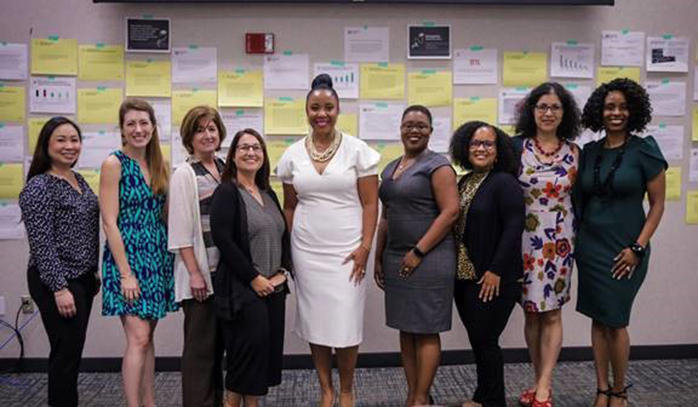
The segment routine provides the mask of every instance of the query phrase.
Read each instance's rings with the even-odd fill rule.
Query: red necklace
[[[563,143],[558,140],[558,144],[556,148],[553,151],[549,152],[545,151],[540,144],[538,139],[539,138],[535,137],[533,138],[536,149],[542,154],[546,157],[552,157],[556,155],[561,149],[562,148],[562,144]]]

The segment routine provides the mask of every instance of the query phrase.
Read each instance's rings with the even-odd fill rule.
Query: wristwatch
[[[639,258],[643,258],[646,252],[646,250],[643,246],[636,242],[630,246],[630,248],[634,254],[638,256]]]
[[[426,253],[422,252],[415,244],[411,249],[416,256],[421,259],[424,258],[425,254]]]

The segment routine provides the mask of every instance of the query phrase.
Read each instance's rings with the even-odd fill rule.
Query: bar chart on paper
[[[359,96],[359,65],[355,63],[347,63],[336,61],[328,63],[316,63],[314,66],[314,72],[315,76],[321,73],[325,73],[331,76],[334,88],[342,99],[357,99]]]
[[[553,43],[550,61],[550,77],[581,78],[593,78],[594,60],[594,49],[593,44],[579,44],[573,41],[565,43]]]
[[[54,77],[32,77],[31,81],[30,96],[30,111],[34,113],[76,114],[76,78]]]

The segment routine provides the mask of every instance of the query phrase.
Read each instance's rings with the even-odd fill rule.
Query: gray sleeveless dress
[[[386,247],[384,251],[382,261],[385,278],[385,296],[386,324],[390,327],[405,332],[421,334],[431,334],[451,330],[453,292],[456,264],[455,245],[451,232],[425,256],[419,265],[408,278],[399,277],[398,271],[402,258],[419,240],[427,231],[440,212],[432,190],[431,176],[434,171],[443,166],[451,166],[445,157],[427,150],[395,180],[391,179],[400,159],[393,161],[384,169],[379,194],[386,215],[388,228]]]

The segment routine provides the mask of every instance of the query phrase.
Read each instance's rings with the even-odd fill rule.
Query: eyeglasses
[[[425,133],[430,131],[431,130],[431,126],[427,124],[423,123],[413,123],[409,122],[407,123],[403,123],[400,128],[404,131],[410,132],[415,130],[415,129],[422,133]]]
[[[253,144],[251,145],[238,145],[236,148],[237,151],[245,152],[249,152],[250,150],[255,153],[257,153],[257,154],[262,152],[262,146],[258,144]]]
[[[555,104],[551,105],[543,104],[539,104],[535,105],[535,110],[540,113],[542,114],[546,114],[549,109],[553,114],[557,114],[561,112],[562,110],[562,106]]]
[[[469,144],[469,148],[472,150],[475,150],[481,147],[482,147],[487,150],[493,150],[496,144],[494,141],[486,140],[471,140]]]

